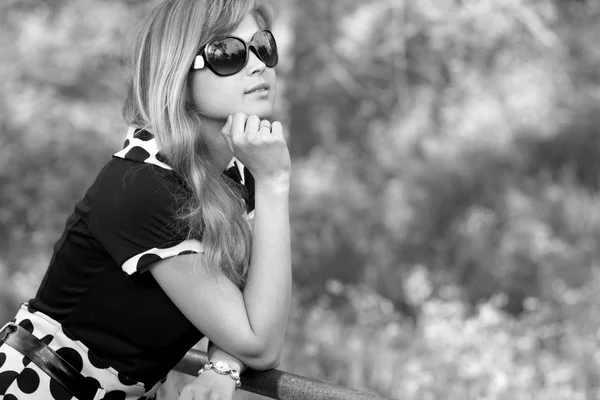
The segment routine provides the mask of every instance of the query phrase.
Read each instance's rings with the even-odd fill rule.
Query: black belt
[[[74,368],[51,348],[25,329],[15,324],[10,324],[0,332],[0,344],[5,343],[21,353],[35,364],[72,394],[79,400],[93,400],[99,388]]]

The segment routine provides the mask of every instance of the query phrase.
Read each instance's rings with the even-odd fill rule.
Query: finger
[[[221,132],[232,153],[236,153],[234,151],[232,137],[231,128],[232,130],[233,117],[234,116],[230,115],[227,120],[227,122],[222,129]]]
[[[248,117],[247,115],[241,112],[236,112],[233,117],[232,126],[231,132],[233,141],[236,142],[236,139],[239,140],[241,135],[243,135]]]
[[[246,124],[246,128],[245,130],[247,134],[252,133],[258,132],[259,130],[260,119],[257,115],[252,115],[247,119]]]
[[[229,115],[227,119],[226,123],[221,130],[221,133],[225,135],[227,134],[231,134],[232,125],[233,121],[233,116],[231,115]]]
[[[285,139],[283,133],[283,129],[282,124],[278,121],[276,121],[272,123],[271,128],[271,132],[275,139],[285,141]]]
[[[267,120],[261,120],[260,123],[260,132],[264,134],[270,134],[271,132],[271,123]]]
[[[181,391],[181,393],[179,395],[178,400],[192,400],[192,397],[189,391],[185,390],[186,391]]]
[[[192,388],[191,386],[187,385],[180,390],[180,392],[178,400],[194,400],[195,397],[194,392],[195,392]]]

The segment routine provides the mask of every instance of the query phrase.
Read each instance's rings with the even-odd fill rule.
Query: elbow
[[[245,336],[237,336],[233,342],[220,342],[215,340],[214,343],[226,352],[237,359],[247,367],[256,370],[262,371],[276,368],[281,364],[282,358],[284,340],[283,336],[279,337],[275,337],[251,335]]]
[[[252,360],[248,360],[247,366],[255,370],[263,371],[277,368],[281,363],[281,356],[272,356],[265,356],[258,358],[253,358]]]
[[[281,364],[282,356],[282,346],[268,346],[261,351],[254,354],[250,357],[243,361],[247,366],[253,369],[262,371],[277,368]]]
[[[264,370],[273,369],[277,368],[280,366],[282,359],[282,352],[280,347],[274,354],[270,355],[264,359],[264,363],[263,366]]]

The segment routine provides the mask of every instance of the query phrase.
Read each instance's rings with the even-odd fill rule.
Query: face
[[[226,120],[228,116],[237,112],[242,112],[248,115],[256,115],[263,119],[272,116],[276,92],[276,78],[275,69],[267,67],[253,52],[249,50],[249,57],[247,65],[235,75],[223,77],[217,75],[207,68],[200,69],[191,71],[191,82],[195,105],[200,111],[204,118],[214,120]],[[247,15],[236,30],[230,34],[249,42],[255,33],[260,29],[252,15]],[[270,87],[265,91],[250,91],[254,86],[265,82]]]

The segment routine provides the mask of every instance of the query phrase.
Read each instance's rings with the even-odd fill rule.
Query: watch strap
[[[209,361],[197,372],[199,377],[203,372],[207,371],[212,370],[221,375],[228,375],[235,381],[236,385],[236,389],[240,389],[241,383],[239,372],[229,367],[227,363],[223,361],[219,361],[215,362]]]

